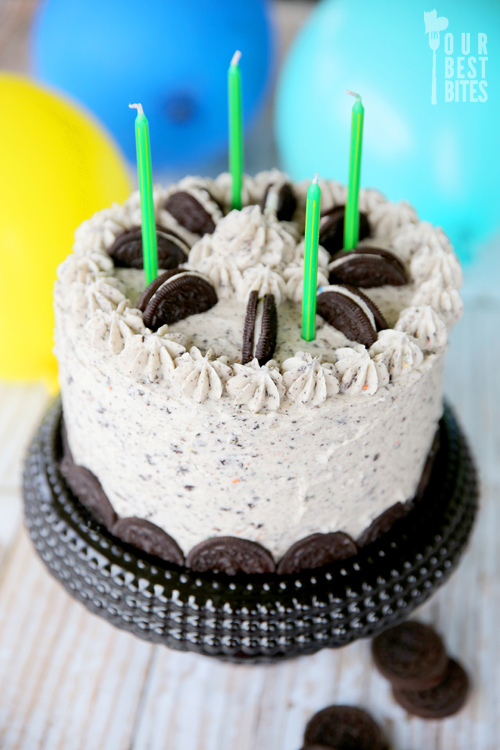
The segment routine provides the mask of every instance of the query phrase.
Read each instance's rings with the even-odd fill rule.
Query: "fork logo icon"
[[[440,43],[440,32],[446,29],[449,23],[448,19],[444,17],[437,17],[436,9],[429,12],[424,12],[425,33],[429,35],[429,45],[433,53],[432,82],[432,87],[431,102],[434,106],[437,102],[436,93],[436,51],[439,47]]]

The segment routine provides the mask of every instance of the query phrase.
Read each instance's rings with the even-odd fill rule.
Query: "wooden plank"
[[[2,749],[31,750],[129,750],[135,718],[154,647],[129,634],[115,629],[103,620],[87,612],[83,606],[71,599],[57,582],[51,578],[35,554],[23,530],[0,585],[0,745]]]

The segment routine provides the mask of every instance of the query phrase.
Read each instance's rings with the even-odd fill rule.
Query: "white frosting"
[[[401,314],[395,327],[398,331],[403,331],[416,339],[423,352],[435,352],[444,347],[447,341],[448,335],[446,325],[435,311],[430,305],[418,307],[408,307]]]
[[[282,365],[284,383],[287,390],[287,397],[294,402],[306,406],[320,406],[327,398],[339,392],[339,384],[335,374],[335,366],[330,363],[321,363],[320,357],[312,357],[310,353],[299,351],[295,356],[284,361]]]
[[[172,383],[182,395],[191,398],[200,404],[208,398],[219,400],[222,396],[224,384],[232,374],[231,368],[227,366],[227,357],[216,358],[215,352],[211,348],[204,356],[197,347],[191,347],[190,351],[183,354],[175,361],[176,369],[173,373]]]
[[[106,250],[125,229],[140,223],[139,193],[89,219],[76,231],[74,252],[60,267],[55,287],[56,345],[65,418],[75,460],[96,473],[119,516],[139,515],[159,525],[175,538],[185,552],[210,535],[234,535],[260,542],[278,558],[296,541],[311,533],[342,530],[356,538],[383,510],[414,495],[441,411],[441,380],[446,331],[461,315],[461,301],[457,290],[462,278],[451,248],[442,231],[420,221],[406,205],[388,204],[377,191],[360,192],[360,209],[367,211],[379,244],[393,251],[409,266],[410,282],[406,287],[384,287],[365,290],[396,330],[382,332],[369,352],[317,317],[314,341],[302,341],[300,304],[304,246],[297,239],[308,186],[294,186],[299,203],[296,224],[277,224],[270,209],[265,217],[255,205],[238,212],[230,212],[230,179],[224,175],[214,181],[184,183],[188,190],[206,191],[224,205],[225,218],[215,216],[216,232],[199,239],[180,233],[192,246],[187,266],[207,276],[215,286],[220,300],[212,309],[152,333],[134,306],[145,284],[143,271],[115,268]],[[241,343],[248,290],[274,293],[278,302],[278,339],[273,361],[261,368],[256,361],[241,366]],[[270,173],[244,180],[244,202],[261,200]],[[323,186],[322,209],[345,202],[345,187],[330,180]],[[157,222],[165,224],[162,205],[171,188],[154,190]],[[320,247],[318,281],[326,287],[328,258]]]
[[[285,292],[287,297],[295,303],[301,302],[303,297],[304,273],[304,259],[297,263],[292,263],[287,265],[283,271],[283,277],[286,284]],[[328,285],[328,271],[318,265],[317,280],[316,288]]]
[[[124,369],[126,373],[139,382],[147,382],[151,383],[160,382],[164,385],[169,384],[175,368],[175,362],[185,351],[185,338],[180,334],[168,334],[168,326],[162,326],[156,333],[146,338],[141,335],[135,335],[127,341],[121,353],[120,360],[120,369]]]
[[[431,278],[420,285],[412,299],[412,306],[430,305],[443,319],[449,329],[460,320],[463,312],[463,303],[458,290],[452,287],[444,287],[443,280],[440,274],[435,274]]]
[[[252,291],[257,291],[259,299],[268,294],[273,294],[275,297],[276,305],[279,305],[286,295],[286,281],[278,271],[259,263],[253,267],[249,268],[244,271],[240,284],[239,295],[241,299],[247,299]]]
[[[389,374],[385,364],[371,359],[367,349],[360,344],[353,347],[345,347],[336,350],[336,368],[340,383],[340,393],[346,393],[352,395],[361,395],[370,396],[375,394],[378,389],[389,383]]]
[[[402,226],[418,222],[418,217],[412,206],[408,202],[401,201],[398,205],[391,202],[379,202],[368,215],[370,225],[374,233],[375,237],[382,237],[393,238],[398,232]]]
[[[423,359],[422,351],[417,342],[414,338],[401,331],[387,329],[379,332],[377,341],[370,347],[369,352],[370,356],[376,363],[385,365],[389,373],[391,381],[395,381],[403,375],[407,375],[422,363]]]
[[[227,391],[233,397],[235,406],[243,406],[249,409],[253,414],[265,410],[275,411],[279,408],[281,399],[285,392],[282,376],[273,359],[261,367],[257,360],[253,359],[250,363],[243,365],[236,363],[234,367],[235,376],[227,384]]]

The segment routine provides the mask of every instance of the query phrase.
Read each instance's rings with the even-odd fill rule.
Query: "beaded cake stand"
[[[36,550],[51,572],[71,594],[94,613],[144,639],[177,649],[192,651],[235,662],[264,663],[316,652],[323,648],[341,647],[361,637],[370,637],[403,620],[445,581],[457,565],[469,537],[478,505],[476,472],[465,438],[450,409],[446,406],[440,428],[441,444],[425,494],[407,516],[395,522],[389,532],[347,560],[297,574],[280,576],[274,574],[229,576],[218,573],[201,574],[152,557],[118,539],[100,525],[70,491],[59,470],[61,406],[58,398],[48,411],[32,443],[26,461],[24,477],[25,522]]]

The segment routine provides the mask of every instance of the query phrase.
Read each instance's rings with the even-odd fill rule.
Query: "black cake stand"
[[[106,530],[72,494],[59,470],[61,406],[58,398],[48,411],[32,443],[26,461],[24,477],[25,520],[35,548],[50,571],[72,595],[94,613],[144,639],[177,649],[192,651],[235,662],[267,663],[344,645],[362,637],[370,637],[407,618],[412,611],[430,597],[456,567],[470,534],[478,504],[476,471],[465,438],[451,411],[447,406],[440,426],[441,444],[424,497],[406,517],[395,522],[390,531],[348,560],[292,575],[265,574],[228,576],[220,573],[200,573],[162,561],[124,543]]]

